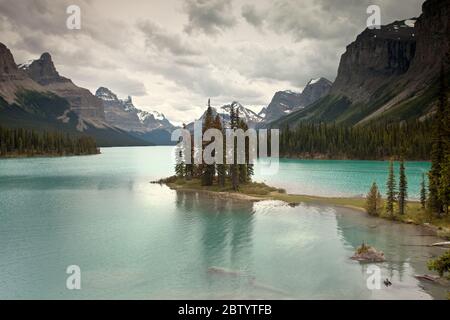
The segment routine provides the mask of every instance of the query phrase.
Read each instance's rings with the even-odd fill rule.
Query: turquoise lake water
[[[250,298],[279,299],[428,299],[445,297],[445,289],[415,280],[414,275],[426,272],[426,260],[442,253],[442,249],[423,246],[440,240],[429,235],[421,228],[370,218],[364,214],[341,208],[302,205],[293,208],[281,202],[265,201],[253,204],[243,201],[219,199],[202,194],[172,191],[166,187],[148,183],[172,174],[171,147],[143,147],[139,148],[104,148],[101,155],[81,157],[0,160],[0,298],[77,299],[245,299]],[[286,189],[290,192],[324,195],[359,195],[365,193],[374,179],[383,187],[388,163],[357,161],[305,161],[283,160],[277,176],[255,178]],[[366,286],[368,266],[348,259],[364,240],[385,252],[387,262],[378,264],[382,278],[390,278],[394,286],[372,291]],[[411,197],[417,196],[421,173],[430,166],[426,163],[407,163]],[[66,267],[77,264],[81,270],[81,290],[67,290],[66,285]]]
[[[285,188],[289,193],[328,196],[365,196],[369,190],[373,182],[377,183],[384,196],[389,164],[389,161],[367,161],[313,160],[301,160],[281,159],[277,174],[268,176],[258,175],[256,179],[267,182],[270,185]],[[420,186],[423,173],[427,173],[430,169],[430,163],[426,162],[406,162],[405,169],[408,179],[408,191],[410,199],[415,200],[419,199],[420,195]],[[398,181],[399,164],[396,161],[395,166],[396,177]]]

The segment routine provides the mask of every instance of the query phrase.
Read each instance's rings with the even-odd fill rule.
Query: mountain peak
[[[19,65],[20,69],[25,71],[33,80],[44,86],[53,83],[63,83],[70,82],[70,80],[59,75],[53,62],[51,55],[47,51],[41,55],[39,59],[29,61],[25,63]]]
[[[311,79],[306,85],[301,93],[290,90],[280,91],[276,92],[269,105],[261,111],[259,115],[264,117],[266,122],[270,122],[280,118],[294,111],[308,106],[329,93],[333,83],[324,77],[318,77],[320,78]]]
[[[52,58],[50,54],[51,53],[45,52],[41,55],[40,60],[45,61],[52,62],[53,64],[52,59]]]
[[[106,122],[125,131],[145,134],[157,129],[166,130],[164,131],[171,132],[174,127],[161,112],[153,111],[144,111],[134,106],[131,95],[123,99],[119,99],[116,94],[106,87],[99,87],[96,91],[96,97],[102,100],[105,111]]]
[[[109,89],[105,87],[99,87],[96,91],[94,95],[104,101],[118,101],[117,95],[115,94]]]
[[[330,84],[331,86],[332,82],[331,81],[323,77],[318,77],[320,78],[312,79],[307,83],[307,87],[309,85],[321,84],[319,83],[326,84]]]
[[[2,75],[13,74],[18,72],[18,70],[17,65],[16,65],[12,54],[10,50],[2,43],[0,43],[0,78]]]
[[[237,101],[233,101],[232,103],[224,105],[218,108],[211,106],[212,112],[213,117],[219,116],[222,122],[225,126],[229,126],[230,119],[231,107],[235,108],[239,113],[239,117],[245,121],[250,128],[253,128],[260,124],[264,119],[260,116],[251,110],[245,107]],[[193,121],[187,125],[187,130],[193,130],[194,126]],[[198,120],[203,121],[206,115],[206,110]]]

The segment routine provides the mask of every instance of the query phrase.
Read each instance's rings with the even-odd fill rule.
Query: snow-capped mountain
[[[96,96],[103,101],[106,121],[111,125],[119,128],[128,132],[141,133],[141,134],[150,132],[157,129],[165,130],[170,132],[175,128],[166,118],[163,114],[156,111],[147,111],[141,110],[134,106],[132,99],[129,95],[126,99],[119,99],[110,89],[103,87],[99,87],[96,92]]]
[[[249,127],[254,127],[258,124],[264,121],[264,118],[257,114],[251,110],[242,106],[239,102],[234,102],[230,104],[222,106],[220,109],[221,116],[222,115],[229,120],[231,108],[233,106],[238,113],[240,118],[244,120],[246,122]]]
[[[264,118],[249,109],[244,107],[240,103],[235,101],[230,104],[224,105],[219,108],[211,107],[213,112],[213,116],[220,115],[221,119],[226,128],[229,124],[231,107],[233,106],[238,113],[240,118],[245,121],[250,128],[254,128],[264,121]],[[194,125],[193,121],[187,125],[187,130],[193,130]],[[198,120],[204,120],[206,114],[206,110]]]

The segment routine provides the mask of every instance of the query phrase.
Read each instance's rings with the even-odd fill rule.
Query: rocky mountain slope
[[[145,140],[157,144],[171,144],[170,135],[175,128],[163,114],[156,111],[144,111],[134,106],[132,99],[129,95],[126,99],[119,99],[116,94],[109,89],[104,87],[99,87],[96,92],[96,97],[102,101],[105,112],[105,121],[109,124],[113,126],[136,135]]]
[[[60,76],[55,67],[51,55],[48,53],[43,53],[39,59],[20,65],[19,68],[28,74],[28,76],[47,90],[56,94],[61,97],[66,98],[69,102],[73,111],[86,119],[97,120],[105,120],[104,110],[101,101],[92,94],[89,90],[76,86],[70,79]]]
[[[109,88],[101,87],[96,90],[96,97],[102,100],[105,112],[105,118],[107,123],[114,126],[130,132],[147,132],[159,129],[166,130],[170,132],[175,128],[163,114],[156,111],[143,111],[134,106],[132,99],[129,95],[126,99],[120,99]]]
[[[41,92],[45,91],[45,89],[37,83],[30,79],[25,72],[21,71],[17,66],[14,60],[13,56],[11,52],[4,44],[0,43],[0,93],[4,100],[9,103],[13,103],[16,98],[16,93],[25,88],[36,91]]]
[[[265,122],[270,122],[278,119],[290,113],[303,108],[313,103],[324,96],[328,94],[332,86],[332,82],[322,77],[320,78],[310,80],[301,93],[294,92],[289,90],[276,92],[267,108],[263,108],[258,115],[263,118]]]
[[[148,145],[148,143],[117,128],[108,125],[104,120],[103,108],[101,102],[86,89],[77,87],[68,79],[59,76],[48,54],[44,54],[40,59],[18,67],[11,52],[5,45],[0,43],[0,125],[8,127],[19,127],[38,130],[54,130],[66,132],[73,135],[92,135],[100,146],[139,145]]]
[[[352,125],[368,123],[374,121],[399,121],[411,119],[424,118],[432,112],[437,98],[437,79],[442,64],[448,69],[448,63],[444,63],[445,57],[449,55],[450,19],[450,0],[427,0],[423,5],[423,12],[420,17],[402,21],[397,21],[376,30],[365,29],[347,48],[341,58],[337,77],[328,95],[303,110],[299,110],[271,123],[271,127],[293,126],[300,121],[321,121],[342,123]]]

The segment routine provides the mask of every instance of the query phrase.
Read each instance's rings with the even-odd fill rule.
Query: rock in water
[[[384,262],[385,260],[384,253],[381,251],[379,251],[372,247],[363,243],[356,251],[354,255],[350,258],[361,262]]]

